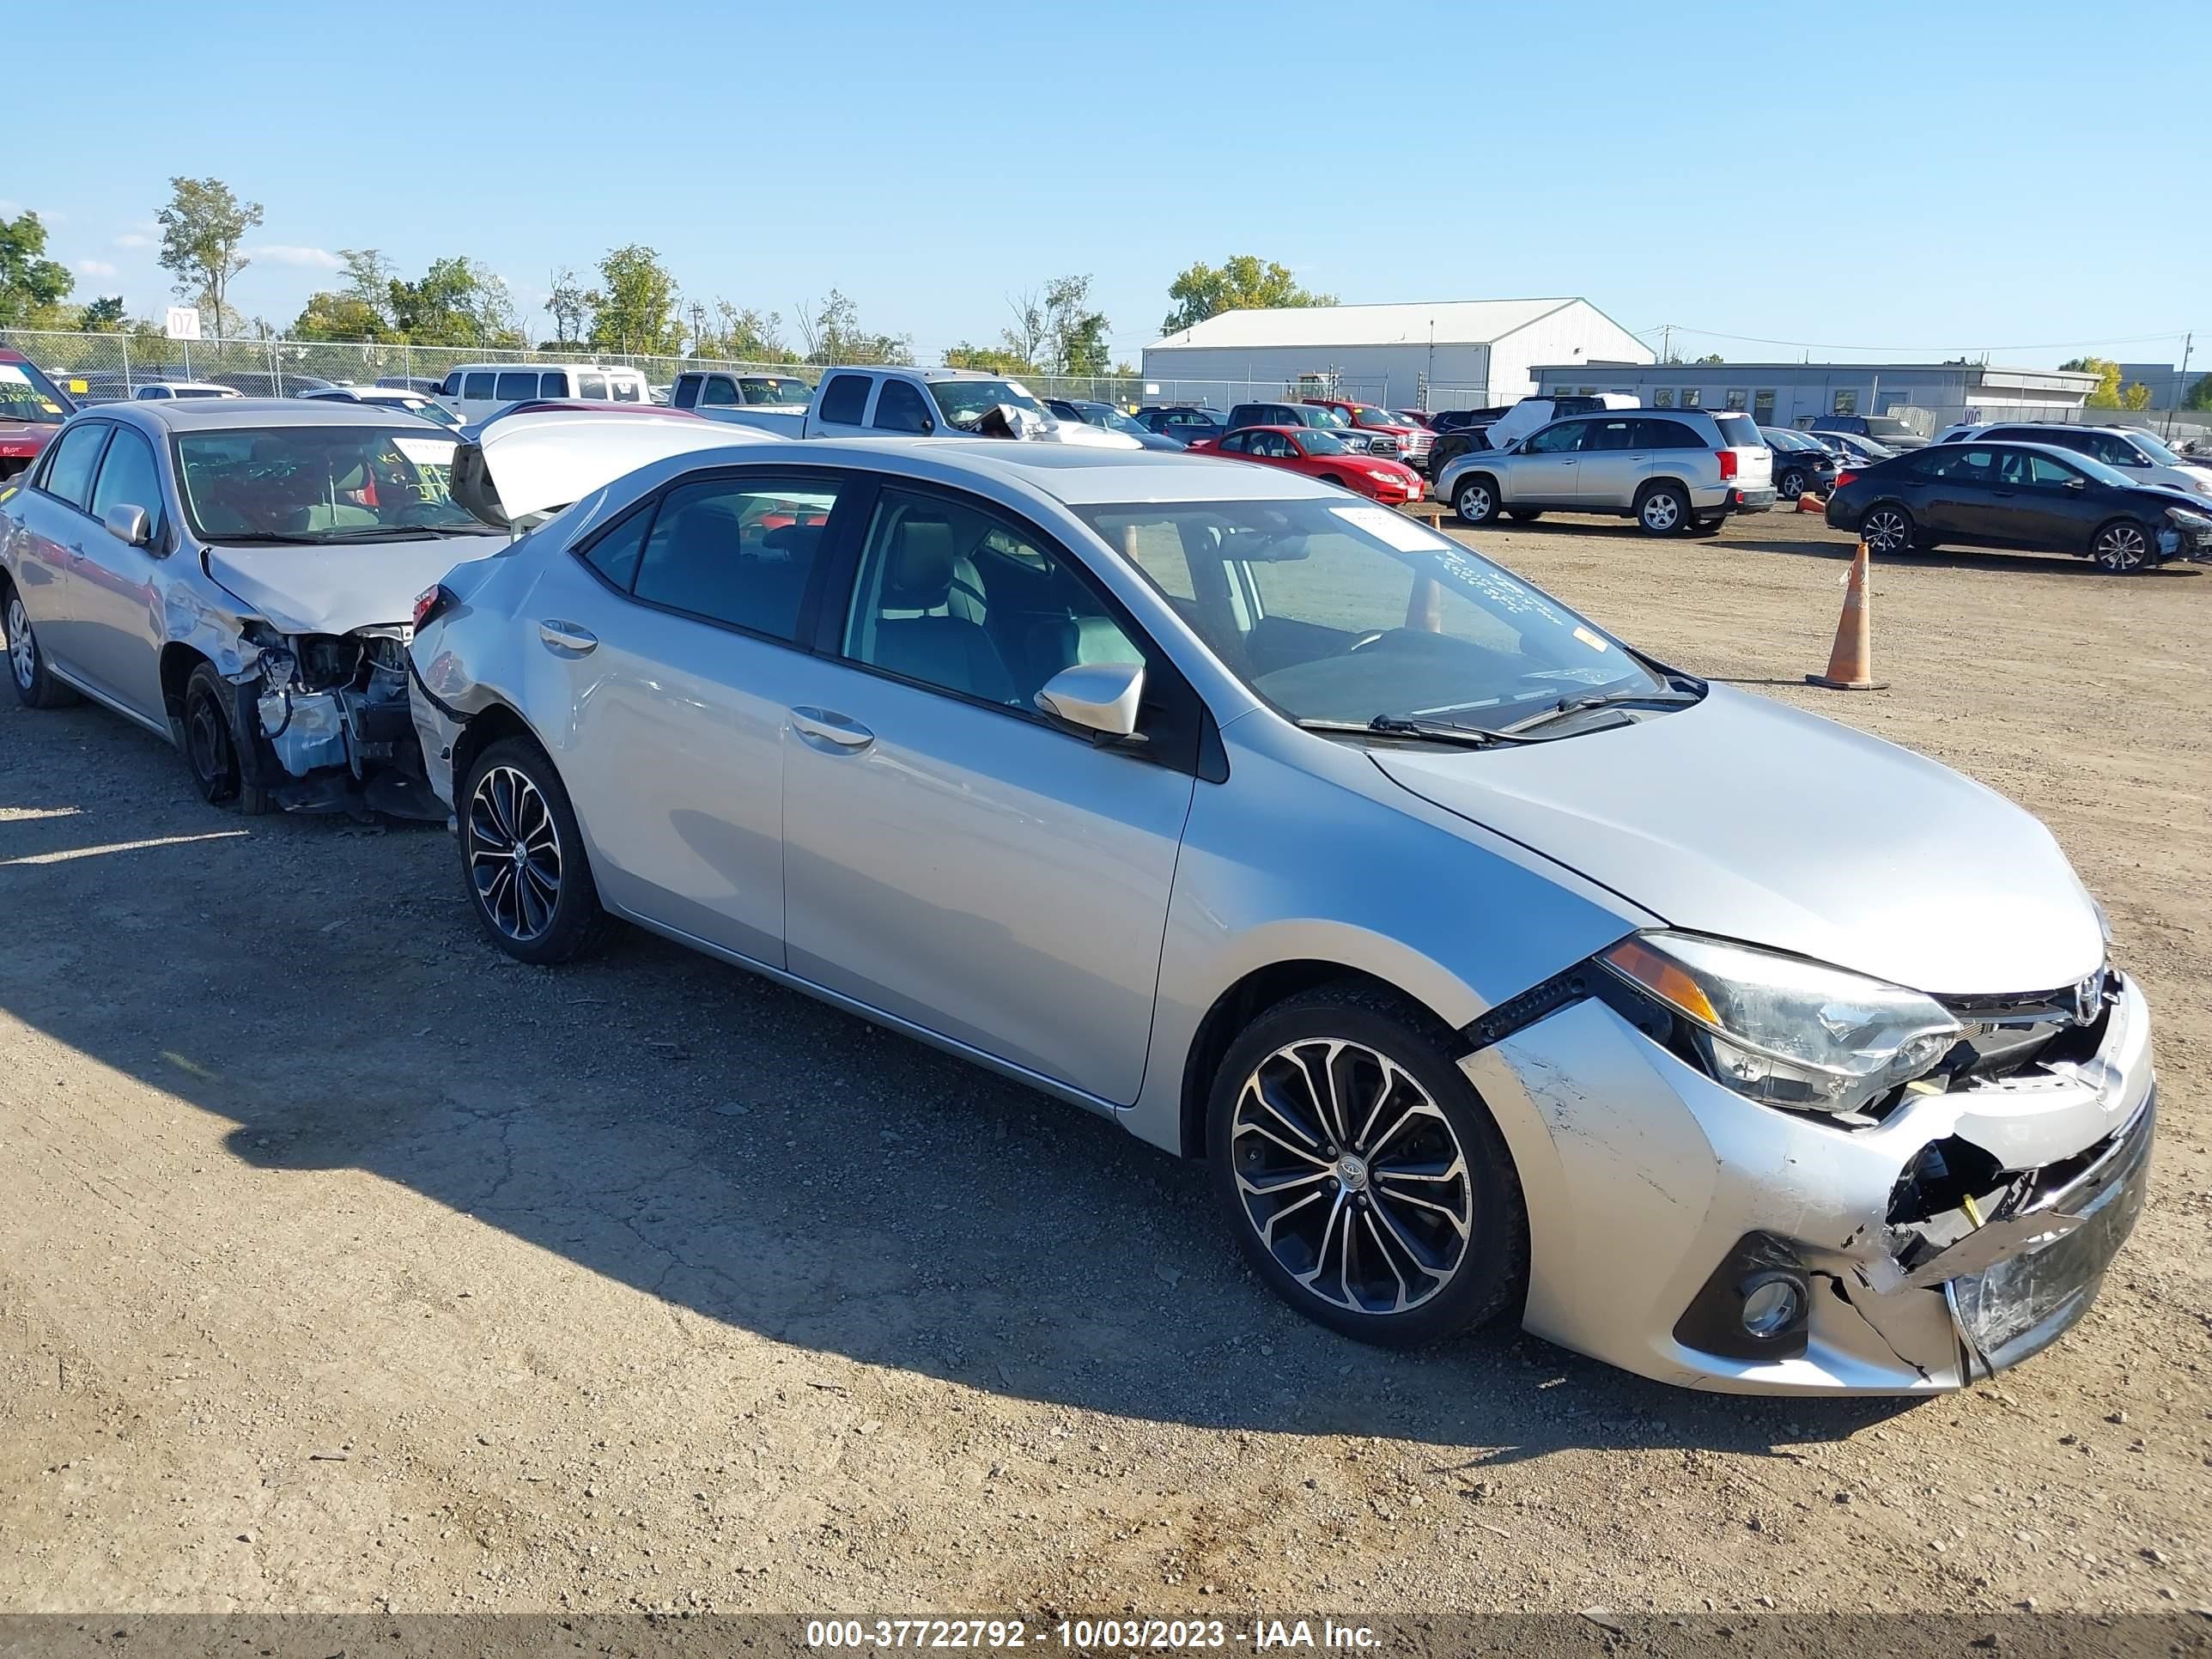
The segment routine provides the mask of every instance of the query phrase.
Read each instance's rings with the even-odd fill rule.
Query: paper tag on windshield
[[[1575,638],[1596,652],[1603,652],[1608,648],[1607,642],[1588,628],[1577,625],[1572,631]]]
[[[392,445],[409,460],[418,465],[445,467],[451,466],[457,446],[454,442],[415,437],[394,435],[392,439]]]
[[[1330,507],[1334,514],[1356,528],[1376,537],[1396,550],[1410,552],[1435,552],[1452,550],[1454,544],[1395,511],[1379,507],[1360,506],[1338,506]]]
[[[28,377],[21,368],[12,364],[0,363],[0,379],[14,383],[29,385]]]

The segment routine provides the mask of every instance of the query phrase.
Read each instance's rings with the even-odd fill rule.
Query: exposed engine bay
[[[228,677],[241,694],[238,730],[253,735],[264,783],[287,811],[344,812],[365,817],[374,811],[442,821],[447,813],[427,789],[409,708],[406,649],[412,630],[404,623],[366,628],[344,635],[282,635],[264,623],[248,623],[242,632],[240,670]]]

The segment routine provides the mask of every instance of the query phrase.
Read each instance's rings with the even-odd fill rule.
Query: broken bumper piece
[[[2086,1315],[2142,1206],[2156,1121],[2148,1012],[2136,984],[2117,973],[2099,1025],[2085,1032],[2081,1059],[1908,1094],[1881,1122],[1855,1127],[1754,1104],[1723,1087],[1595,1000],[1575,1002],[1461,1061],[1504,1131],[1527,1200],[1532,1256],[1524,1323],[1532,1333],[1640,1374],[1677,1384],[1746,1394],[1906,1395],[1954,1389],[2039,1352]],[[1933,1148],[1972,1175],[1948,1187],[1929,1176]]]

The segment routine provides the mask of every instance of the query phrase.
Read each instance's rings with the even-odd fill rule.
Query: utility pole
[[[2170,439],[2172,435],[2176,413],[2188,390],[2187,371],[2193,344],[2193,331],[2185,337],[2185,349],[2164,434],[2164,437]]]
[[[1662,347],[1659,360],[1662,365],[1671,361],[1671,335],[1673,328],[1672,325],[1662,325]]]

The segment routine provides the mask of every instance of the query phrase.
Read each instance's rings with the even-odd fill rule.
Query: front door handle
[[[595,635],[578,623],[561,619],[544,619],[539,625],[541,641],[556,649],[579,654],[587,653],[595,648],[599,642]]]
[[[827,753],[852,753],[865,748],[873,741],[874,733],[844,714],[812,707],[793,707],[790,712],[794,731],[811,746]]]

